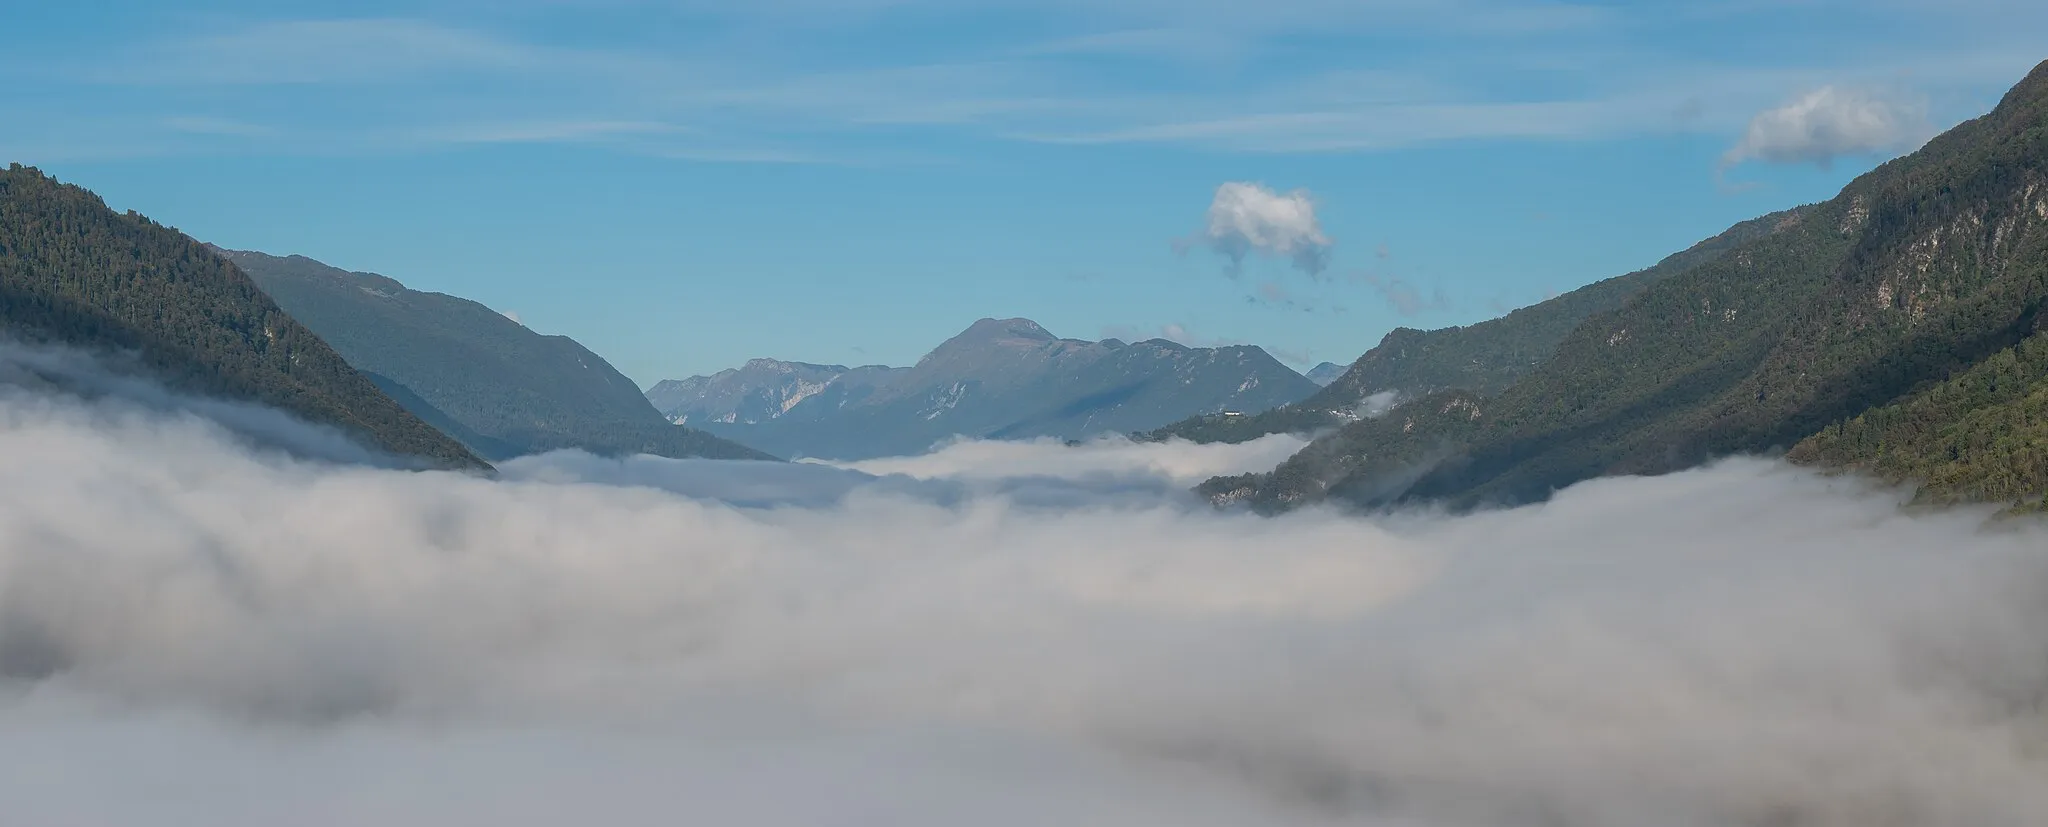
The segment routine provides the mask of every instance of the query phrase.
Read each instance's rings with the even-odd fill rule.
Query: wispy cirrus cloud
[[[132,75],[125,66],[108,68],[100,74],[105,81],[159,85],[259,85],[359,83],[417,79],[421,74],[440,72],[482,72],[551,69],[592,57],[593,53],[549,49],[479,31],[414,19],[392,18],[265,21],[161,41],[143,50],[135,62],[151,70]]]
[[[690,130],[676,125],[651,121],[592,119],[561,119],[532,121],[484,122],[443,126],[422,131],[418,137],[431,142],[460,143],[557,143],[602,141],[640,136],[654,136],[684,133]]]
[[[278,135],[280,131],[272,126],[230,118],[207,116],[188,116],[167,117],[162,122],[165,127],[178,132],[199,135],[243,137],[268,137]]]
[[[97,88],[151,89],[132,106],[235,111],[238,120],[272,125],[279,152],[304,146],[285,134],[393,151],[442,144],[517,142],[600,144],[620,151],[686,157],[838,157],[863,140],[900,149],[916,136],[1077,146],[1162,145],[1248,153],[1368,152],[1462,141],[1578,141],[1680,133],[1740,136],[1752,114],[1784,100],[1789,90],[1852,83],[1891,73],[1924,90],[2009,80],[2038,57],[2032,45],[1920,26],[1920,40],[1871,59],[1869,49],[1814,37],[1797,64],[1772,56],[1740,61],[1692,48],[1683,39],[1649,50],[1644,39],[1690,27],[1754,28],[1768,10],[1730,5],[1716,13],[1516,0],[1279,0],[1258,4],[1205,0],[1053,0],[780,0],[738,4],[686,1],[662,5],[689,38],[642,24],[604,41],[553,37],[546,22],[565,12],[545,6],[463,21],[392,17],[224,21],[55,60]],[[652,6],[583,9],[578,26],[645,18]],[[1895,2],[1870,12],[1900,20],[1931,12]],[[2010,8],[2007,17],[2048,23],[2048,13]],[[1428,48],[1383,49],[1393,34]],[[177,133],[162,122],[135,141]],[[908,37],[911,32],[947,32],[960,36]]]

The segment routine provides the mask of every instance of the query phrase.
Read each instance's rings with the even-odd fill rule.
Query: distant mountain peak
[[[1349,367],[1325,361],[1312,368],[1303,375],[1320,386],[1327,386],[1342,376]]]
[[[755,358],[746,362],[742,370],[753,371],[767,371],[781,373],[804,371],[829,371],[842,373],[849,369],[843,365],[825,365],[809,363],[785,361],[771,358]]]
[[[980,359],[994,353],[1011,350],[1035,348],[1061,340],[1033,321],[1022,318],[999,319],[983,318],[941,344],[923,357],[918,364],[927,364],[936,359]]]
[[[1014,318],[1004,319],[984,318],[975,322],[960,334],[954,337],[953,341],[986,341],[1006,339],[1019,339],[1053,341],[1056,337],[1037,323],[1025,318]]]
[[[1027,318],[982,318],[937,347],[912,367],[871,366],[851,369],[762,360],[714,376],[660,382],[645,395],[670,421],[695,425],[790,456],[849,459],[922,452],[939,440],[961,435],[987,439],[1072,438],[1150,428],[1196,413],[1219,410],[1263,410],[1307,397],[1316,387],[1256,346],[1196,348],[1162,338],[1129,344],[1113,337],[1094,342],[1059,337]]]

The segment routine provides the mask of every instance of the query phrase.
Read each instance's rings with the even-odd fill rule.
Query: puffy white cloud
[[[1741,140],[1724,154],[1723,164],[1729,166],[1752,160],[1774,163],[1812,163],[1825,166],[1837,157],[1906,150],[1933,134],[1924,102],[1909,97],[1866,89],[1822,86],[1783,105],[1757,114],[1749,123]]]
[[[1299,189],[1283,194],[1257,183],[1229,182],[1218,187],[1208,209],[1206,227],[1197,237],[1198,241],[1230,259],[1233,274],[1246,257],[1256,254],[1288,259],[1298,268],[1313,275],[1319,275],[1325,270],[1333,243],[1322,231],[1312,196],[1305,190]]]
[[[1171,495],[1178,482],[1216,466],[1195,446],[959,446],[876,477],[828,466],[542,457],[507,464],[501,480],[298,461],[251,449],[192,406],[135,405],[118,392],[89,403],[3,389],[0,396],[0,770],[9,823],[298,824],[818,823],[1220,825],[1810,824],[2048,824],[2041,697],[2048,692],[2048,545],[2037,523],[1984,531],[1981,512],[1905,515],[1896,492],[1750,460],[1659,478],[1588,482],[1539,507],[1453,518],[1418,512],[1367,520],[1314,510],[1272,520],[1215,511]],[[1078,490],[1120,458],[1141,486],[1108,501],[1031,500],[990,482],[1033,479]]]

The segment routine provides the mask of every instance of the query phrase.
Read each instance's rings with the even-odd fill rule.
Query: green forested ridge
[[[118,214],[87,190],[57,182],[34,168],[12,165],[0,174],[0,330],[22,337],[100,350],[130,352],[172,386],[196,393],[257,402],[345,431],[380,449],[445,467],[485,469],[484,462],[392,401],[317,336],[278,307],[240,271],[191,238],[134,213]]]
[[[1593,315],[1566,335],[1551,358],[1507,389],[1478,403],[1484,413],[1463,437],[1432,426],[1401,433],[1340,431],[1315,444],[1289,474],[1211,483],[1207,491],[1271,508],[1331,495],[1369,504],[1428,499],[1458,506],[1538,500],[1559,487],[1601,474],[1665,472],[1731,453],[1778,452],[1820,434],[1794,457],[1834,465],[1883,469],[1897,476],[1936,477],[1936,495],[2037,499],[2044,455],[2018,433],[1998,437],[1991,429],[2030,422],[2029,394],[2016,387],[2048,288],[2048,64],[2044,64],[2011,91],[1994,111],[1860,177],[1833,200],[1801,213],[1780,231],[1738,245],[1726,255],[1655,284],[1615,309]],[[1445,415],[1416,403],[1388,415],[1426,422]],[[1418,474],[1409,458],[1426,455],[1436,460]],[[2016,365],[2002,368],[2000,353],[2011,353]]]
[[[1795,446],[1789,456],[1797,463],[1856,470],[1894,482],[1918,482],[1920,499],[1934,503],[1993,502],[2035,510],[2044,508],[2043,493],[2048,491],[2048,336],[2040,333],[2037,319],[2037,333],[2015,347],[2001,351],[1960,375],[1902,400],[1831,425]]]
[[[576,448],[607,455],[646,453],[674,457],[761,459],[767,455],[694,429],[669,424],[641,394],[637,386],[601,358],[568,337],[538,334],[479,303],[453,296],[411,290],[387,276],[344,271],[301,256],[279,257],[254,252],[219,251],[251,275],[256,284],[408,408],[489,458],[498,459],[556,449]]]
[[[1544,361],[1579,323],[1598,313],[1612,310],[1656,282],[1703,265],[1743,243],[1797,224],[1807,207],[1747,220],[1645,269],[1596,282],[1496,318],[1470,325],[1426,331],[1400,327],[1389,333],[1335,381],[1303,401],[1246,416],[1226,417],[1213,415],[1194,417],[1136,437],[1141,440],[1187,439],[1198,442],[1240,442],[1275,433],[1307,433],[1351,421],[1345,414],[1370,395],[1391,390],[1412,397],[1440,390],[1461,389],[1484,395],[1498,394]]]

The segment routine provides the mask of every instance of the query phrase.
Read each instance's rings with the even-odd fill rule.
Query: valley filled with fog
[[[1452,517],[1421,511],[1362,517],[1314,507],[1273,519],[1215,509],[1186,490],[1202,478],[1269,468],[1303,443],[1280,435],[1241,445],[956,442],[925,456],[836,465],[548,454],[501,463],[498,477],[398,469],[329,432],[260,408],[199,400],[110,374],[75,353],[5,347],[0,357],[0,598],[0,822],[81,825],[973,824],[1514,826],[1533,825],[2023,825],[2048,823],[2048,526],[1967,509],[1925,513],[1901,506],[1911,493],[1746,458],[1672,475],[1583,482],[1542,505]]]

